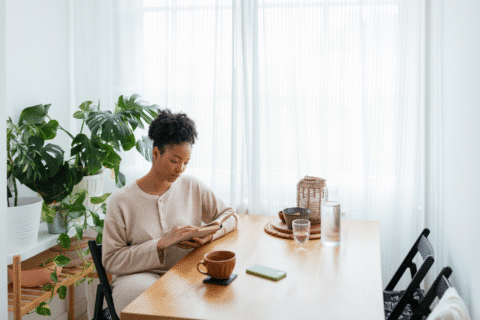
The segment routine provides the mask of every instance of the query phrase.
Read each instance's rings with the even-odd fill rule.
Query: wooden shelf
[[[41,287],[29,288],[23,288],[13,283],[8,284],[8,311],[13,312],[15,320],[18,320],[29,312],[33,310],[42,302],[49,300],[51,295],[51,291],[43,292]],[[85,277],[94,273],[94,266],[93,261],[90,260],[91,265],[84,270],[83,266],[79,266],[71,268],[64,268],[58,276],[60,283],[58,283],[54,290],[57,295],[57,290],[62,284],[68,288],[69,305],[68,320],[74,320],[74,283]],[[16,268],[17,272],[21,268]],[[54,284],[52,280],[51,284]]]
[[[13,282],[8,285],[8,311],[14,312],[14,320],[20,320],[23,316],[32,311],[42,302],[48,301],[52,295],[52,291],[42,291],[42,287],[29,288],[20,286],[21,282],[21,272],[22,258],[18,253],[12,257],[14,276]],[[75,288],[74,284],[78,281],[87,276],[97,277],[93,261],[90,257],[84,264],[72,267],[64,267],[58,277],[59,281],[54,289],[54,294],[56,294],[59,287],[63,285],[68,288],[68,299],[69,303],[68,316],[68,320],[74,320],[74,303],[75,299],[74,292]],[[55,242],[44,251],[39,253],[39,256],[31,258],[35,261],[38,260],[42,253],[49,252],[54,254],[55,248],[51,248],[56,242],[58,235],[50,235],[54,237]],[[89,245],[85,242],[91,238],[85,238],[80,244],[81,248]],[[53,280],[50,284],[54,285]],[[37,249],[42,246],[36,246]]]

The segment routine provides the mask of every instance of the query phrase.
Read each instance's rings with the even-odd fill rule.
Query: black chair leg
[[[110,311],[111,319],[114,320],[120,320],[115,311],[111,311],[116,309],[113,306],[113,298],[112,300],[111,296],[106,295],[105,297],[107,304],[108,307]]]
[[[103,320],[103,316],[102,311],[103,307],[104,293],[102,284],[99,284],[97,287],[96,301],[95,303],[94,316],[93,320]]]

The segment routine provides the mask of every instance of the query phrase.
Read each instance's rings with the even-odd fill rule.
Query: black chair
[[[418,320],[428,316],[431,312],[431,305],[436,298],[441,299],[447,289],[451,287],[451,286],[448,280],[452,272],[452,268],[448,267],[443,268],[433,283],[431,287],[421,302],[419,306],[412,315],[411,320]]]
[[[95,240],[89,240],[88,243],[95,266],[100,282],[97,288],[95,307],[93,320],[120,320],[117,315],[115,311],[112,294],[112,290],[110,285],[108,279],[107,275],[102,263],[102,244],[97,244]],[[104,297],[106,301],[108,308],[103,309],[103,305]]]
[[[383,294],[384,296],[385,318],[389,320],[404,319],[410,319],[414,312],[419,306],[420,301],[424,299],[424,291],[420,289],[420,285],[429,270],[433,264],[434,260],[433,255],[433,248],[427,238],[430,232],[429,229],[424,229],[414,244],[398,269],[386,287]],[[394,291],[395,287],[398,283],[407,269],[410,269],[412,279],[405,290],[398,291]],[[418,270],[416,265],[413,261],[418,252],[422,256],[423,262]]]

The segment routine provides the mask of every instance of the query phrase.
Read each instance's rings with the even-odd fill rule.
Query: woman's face
[[[157,147],[154,147],[153,152],[153,157],[152,166],[158,178],[162,180],[166,180],[170,182],[174,182],[185,170],[191,155],[192,149],[190,143],[186,142],[185,143],[168,146],[165,146],[165,152],[161,156],[160,151]]]

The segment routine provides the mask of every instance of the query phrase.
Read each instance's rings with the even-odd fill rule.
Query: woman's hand
[[[184,249],[192,249],[197,248],[206,244],[212,241],[213,239],[213,233],[202,238],[194,237],[190,240],[180,242],[177,246]]]
[[[168,245],[178,241],[188,236],[198,229],[197,227],[191,226],[179,226],[175,228],[167,235],[167,236],[158,240],[157,244],[157,248],[158,250],[165,249]]]

